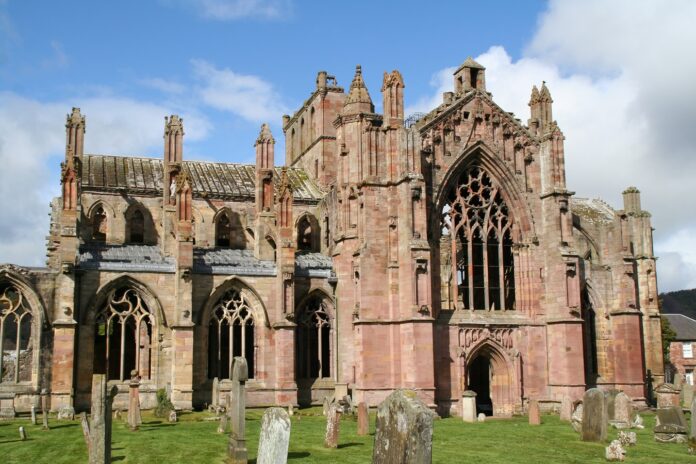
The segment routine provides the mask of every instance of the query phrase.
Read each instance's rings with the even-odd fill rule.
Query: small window
[[[140,244],[144,243],[144,216],[141,210],[135,210],[130,218],[130,233],[129,242],[135,244]]]
[[[231,226],[230,221],[227,214],[222,214],[218,220],[216,226],[216,246],[221,247],[230,247]]]
[[[693,352],[691,343],[684,343],[682,344],[683,356],[685,358],[693,358]]]
[[[686,370],[685,377],[685,382],[690,385],[694,385],[694,374],[693,370]]]
[[[107,217],[104,210],[101,206],[96,209],[93,215],[92,224],[92,240],[99,242],[104,242],[106,239],[107,221]]]

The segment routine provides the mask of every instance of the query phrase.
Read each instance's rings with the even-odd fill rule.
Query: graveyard
[[[542,414],[540,426],[530,426],[526,416],[503,419],[490,419],[482,423],[465,423],[458,417],[435,420],[433,424],[433,463],[449,463],[466,461],[493,463],[595,463],[606,462],[603,449],[619,432],[610,428],[606,443],[584,442],[567,422],[561,422],[558,416]],[[177,423],[154,417],[150,411],[143,411],[140,429],[130,432],[126,416],[113,422],[112,462],[136,463],[179,462],[190,464],[226,462],[228,435],[217,433],[218,424],[213,413],[197,412],[180,414]],[[10,421],[0,422],[0,460],[4,463],[49,463],[53,464],[87,462],[87,452],[79,420],[50,420],[50,430],[42,431],[41,422],[34,426],[28,417],[20,417]],[[338,449],[324,448],[325,419],[321,408],[297,409],[292,417],[288,462],[305,463],[333,462],[338,463],[369,463],[372,455],[375,427],[375,413],[371,411],[369,435],[357,435],[357,419],[346,414],[341,419]],[[667,463],[696,462],[696,456],[688,455],[686,444],[658,443],[653,439],[654,414],[644,413],[645,429],[637,430],[638,444],[630,448],[626,463]],[[246,415],[247,446],[249,462],[255,463],[263,409],[249,409]],[[27,441],[19,441],[18,426],[26,427]]]

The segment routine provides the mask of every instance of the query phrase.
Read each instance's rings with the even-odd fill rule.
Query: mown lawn
[[[542,426],[529,426],[525,417],[489,421],[479,424],[466,424],[455,418],[435,420],[433,451],[433,463],[604,463],[604,444],[582,442],[569,424],[560,422],[556,416],[544,416]],[[220,463],[225,461],[227,436],[216,433],[217,422],[205,420],[212,415],[208,413],[180,414],[180,422],[174,424],[155,418],[147,412],[143,416],[144,424],[138,432],[130,432],[123,421],[114,421],[113,434],[113,461],[128,463]],[[8,422],[0,422],[0,463],[51,464],[87,462],[87,454],[79,422],[51,420],[51,431],[42,431],[40,426],[32,426],[27,417]],[[374,435],[360,437],[356,435],[356,421],[350,417],[344,417],[341,423],[341,434],[339,450],[323,449],[323,437],[325,422],[320,409],[299,410],[292,419],[291,442],[288,461],[300,463],[370,463]],[[696,457],[688,454],[686,445],[656,443],[652,437],[653,415],[644,414],[646,429],[637,431],[639,444],[628,449],[627,463],[696,463]],[[250,410],[247,416],[247,435],[250,463],[255,461],[262,410]],[[19,441],[18,428],[21,424],[27,429],[28,441]],[[611,429],[610,440],[618,433]]]

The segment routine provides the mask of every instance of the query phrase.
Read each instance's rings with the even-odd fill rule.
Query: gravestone
[[[58,410],[57,415],[57,419],[62,420],[74,420],[75,412],[73,407],[71,406],[63,406]]]
[[[617,439],[621,442],[624,447],[629,446],[633,446],[637,444],[637,436],[635,432],[627,431],[620,431],[617,437]]]
[[[462,403],[461,410],[462,420],[465,422],[474,423],[476,420],[476,392],[469,390],[463,392],[461,401]]]
[[[622,444],[619,440],[613,440],[610,445],[605,448],[605,456],[606,460],[611,462],[618,461],[624,461],[626,452]]]
[[[21,441],[25,441],[27,438],[26,432],[23,426],[20,426],[19,429],[19,433],[20,439]]]
[[[696,398],[693,398],[690,406],[691,420],[691,424],[690,435],[692,438],[696,438]]]
[[[364,436],[369,434],[369,414],[367,404],[364,402],[359,402],[357,409],[357,434],[360,436]]]
[[[325,416],[327,415],[332,403],[333,403],[333,398],[328,395],[324,397],[323,404],[323,415]]]
[[[681,389],[672,384],[668,383],[663,383],[656,388],[654,392],[657,398],[657,408],[667,408],[673,406],[680,406],[680,393]]]
[[[131,431],[136,431],[142,423],[140,407],[139,391],[140,379],[137,370],[131,370],[131,379],[129,383],[129,399],[128,420],[128,424]]]
[[[571,421],[571,417],[573,410],[573,404],[569,396],[564,396],[561,401],[560,409],[559,413],[559,417],[561,421],[569,422]]]
[[[644,423],[642,417],[640,414],[636,414],[632,424],[632,428],[640,429],[644,429]]]
[[[31,407],[31,421],[32,425],[37,425],[36,407],[33,404]]]
[[[674,375],[673,383],[676,388],[681,389],[684,383],[684,375],[678,372]]]
[[[614,415],[610,421],[611,425],[618,429],[623,429],[630,428],[632,424],[632,419],[634,415],[634,410],[632,400],[623,392],[619,392],[614,399]]]
[[[287,411],[289,416],[293,416],[294,414],[294,408],[292,404],[290,404],[288,405],[288,409]]]
[[[376,429],[373,450],[373,464],[428,464],[432,462],[433,415],[426,405],[418,399],[414,391],[397,390],[388,396],[380,405],[377,412]]]
[[[169,413],[168,420],[171,423],[176,423],[178,420],[177,414],[175,409],[171,409]]]
[[[229,420],[229,416],[231,413],[231,396],[229,393],[226,397],[226,403],[225,412],[221,414],[219,418],[219,422],[217,432],[222,434],[226,433],[228,425]]]
[[[88,456],[90,453],[91,442],[90,435],[90,428],[89,423],[86,412],[82,412],[80,415],[81,421],[81,426],[86,446],[88,450]]]
[[[605,403],[607,411],[607,416],[609,421],[613,420],[615,414],[614,407],[615,400],[616,396],[620,393],[620,390],[614,389],[608,391],[604,391],[605,399]]]
[[[337,448],[340,432],[340,417],[343,409],[335,401],[331,406],[327,415],[324,446],[328,448]]]
[[[48,393],[46,389],[42,389],[41,394],[42,420],[42,430],[49,430],[48,417]]]
[[[257,459],[257,464],[283,464],[287,463],[291,423],[289,416],[285,410],[281,408],[274,407],[266,410],[262,416]]]
[[[108,389],[106,376],[102,374],[94,374],[92,382],[92,399],[91,418],[89,426],[89,436],[90,440],[89,453],[89,464],[111,464],[111,442],[112,402],[118,390],[116,386],[112,386],[110,390]]]
[[[607,425],[608,421],[607,408],[604,391],[593,388],[586,391],[583,397],[582,437],[582,441],[604,441],[607,437]]]
[[[528,413],[528,420],[530,425],[540,425],[541,421],[539,405],[538,401],[535,399],[529,400]]]
[[[245,357],[234,357],[232,365],[232,387],[228,395],[231,395],[229,417],[231,425],[231,432],[228,445],[228,453],[231,463],[236,464],[247,464],[247,452],[245,436],[245,423],[246,401],[245,384],[248,379],[248,367]]]
[[[575,432],[581,433],[582,429],[582,420],[584,411],[584,407],[582,401],[575,402],[573,407],[573,411],[571,415],[571,424]]]
[[[687,439],[688,425],[685,417],[680,407],[673,406],[668,408],[658,408],[656,411],[656,424],[654,430],[654,437],[656,441],[663,443],[686,443]]]
[[[690,408],[692,401],[694,397],[694,386],[690,384],[686,383],[682,386],[681,395],[682,406],[685,408]]]
[[[11,420],[15,418],[16,413],[14,405],[15,393],[0,393],[0,420]]]
[[[214,377],[212,384],[212,398],[211,405],[213,406],[213,410],[217,412],[218,408],[221,406],[220,397],[220,390],[219,381],[218,377]]]
[[[486,418],[486,415],[483,413],[479,413],[477,417],[477,422],[485,422]]]

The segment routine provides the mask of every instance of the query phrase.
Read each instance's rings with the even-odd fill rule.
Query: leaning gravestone
[[[274,407],[266,410],[263,415],[261,422],[261,428],[257,458],[257,464],[284,464],[287,462],[291,422],[288,414],[283,408]]]
[[[357,409],[357,434],[360,436],[366,436],[369,432],[369,417],[367,404],[364,402],[359,402]]]
[[[140,407],[139,391],[140,381],[137,370],[133,370],[131,373],[131,379],[129,385],[129,398],[128,421],[129,427],[131,431],[137,430],[142,423]]]
[[[90,429],[89,423],[86,412],[82,412],[80,415],[81,421],[81,425],[86,446],[88,450],[88,455],[91,454],[90,449],[91,446]]]
[[[534,399],[529,401],[528,412],[528,421],[530,425],[540,425],[541,421],[539,405],[538,401]]]
[[[228,451],[228,455],[233,464],[247,464],[247,452],[245,436],[245,419],[246,401],[245,384],[248,379],[248,367],[245,357],[234,357],[232,365],[232,387],[228,395],[231,395],[231,409],[230,413],[231,433],[229,438]]]
[[[471,390],[467,390],[463,392],[461,402],[462,402],[461,409],[462,421],[472,423],[476,422],[476,399],[477,393]]]
[[[561,401],[560,410],[559,416],[561,421],[570,422],[573,410],[573,404],[569,396],[564,396]]]
[[[377,412],[376,429],[373,451],[373,464],[428,464],[432,462],[432,449],[433,415],[426,405],[418,399],[414,391],[397,390],[388,396],[380,405]]]
[[[111,460],[111,425],[112,417],[111,410],[113,400],[118,390],[116,386],[112,386],[111,391],[107,387],[107,380],[105,375],[101,374],[94,374],[92,382],[92,399],[91,420],[89,427],[90,446],[88,447],[90,452],[89,459],[89,464],[110,464]]]
[[[328,448],[337,448],[340,432],[340,418],[342,411],[342,407],[335,401],[330,407],[327,415],[324,446]]]
[[[685,417],[680,407],[673,406],[668,408],[660,408],[656,410],[656,424],[654,430],[654,436],[656,441],[663,443],[686,443],[687,439],[688,425]]]
[[[607,437],[607,428],[608,418],[604,392],[596,388],[593,388],[586,391],[583,397],[582,439],[584,441],[604,441]]]
[[[610,421],[611,425],[618,429],[626,429],[631,427],[634,413],[632,400],[623,392],[619,392],[614,399],[614,415]]]

